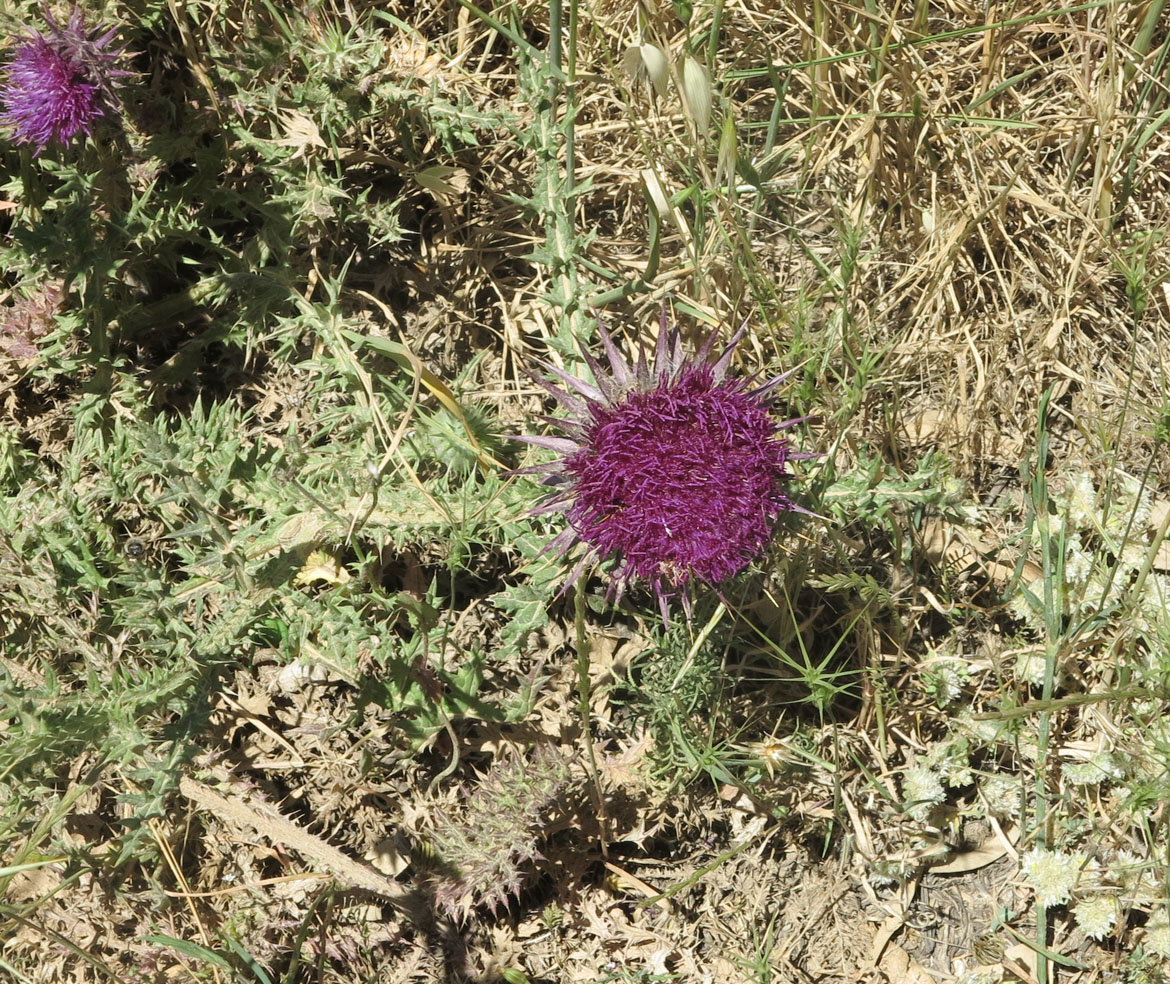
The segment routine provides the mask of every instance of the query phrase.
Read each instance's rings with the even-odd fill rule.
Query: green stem
[[[1032,505],[1039,534],[1042,555],[1046,633],[1046,660],[1042,696],[1045,707],[1053,698],[1056,664],[1060,646],[1061,624],[1064,601],[1063,580],[1063,549],[1054,552],[1048,508],[1048,491],[1045,471],[1048,453],[1047,413],[1053,390],[1051,386],[1043,395],[1039,404],[1036,455],[1032,480]],[[1034,842],[1038,848],[1045,848],[1048,842],[1047,829],[1048,800],[1046,779],[1050,732],[1051,711],[1043,710],[1039,715],[1037,723],[1037,760],[1034,814]],[[1048,962],[1043,953],[1047,945],[1048,926],[1047,907],[1036,902],[1036,935],[1038,956],[1036,974],[1038,984],[1048,984]],[[1060,539],[1062,548],[1066,526],[1062,524]]]
[[[550,276],[556,286],[551,295],[559,309],[558,342],[563,355],[575,349],[575,336],[580,320],[574,224],[575,197],[575,111],[573,85],[577,21],[576,0],[569,0],[569,27],[568,74],[564,67],[565,53],[563,45],[564,0],[549,0],[549,39],[543,69],[543,102],[537,114],[540,161],[537,185],[539,205],[545,217],[546,253]]]
[[[599,825],[599,837],[603,856],[607,856],[608,828],[598,766],[592,738],[591,720],[590,645],[585,626],[585,597],[583,584],[579,583],[574,588],[574,627],[576,643],[579,700],[578,708],[590,775],[590,791]]]

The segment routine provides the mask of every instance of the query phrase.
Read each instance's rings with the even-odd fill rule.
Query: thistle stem
[[[590,791],[599,825],[599,839],[603,858],[608,857],[608,826],[598,767],[592,737],[591,725],[590,646],[585,627],[585,598],[583,586],[579,584],[574,589],[575,628],[579,698],[578,709],[581,721],[582,737],[586,749]]]

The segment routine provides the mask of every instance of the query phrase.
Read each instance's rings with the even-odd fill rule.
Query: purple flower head
[[[4,108],[0,121],[11,128],[14,142],[35,145],[37,156],[51,143],[67,144],[80,133],[89,134],[94,123],[103,116],[116,112],[120,102],[115,91],[119,79],[132,73],[114,67],[123,50],[106,50],[117,29],[102,33],[100,29],[88,32],[84,29],[80,10],[75,8],[67,25],[57,24],[46,10],[47,35],[33,30],[30,35],[19,40],[0,93]]]
[[[715,338],[708,339],[694,359],[685,359],[678,329],[667,330],[664,317],[652,366],[643,352],[631,368],[603,328],[598,329],[610,369],[583,352],[597,384],[592,385],[550,365],[544,366],[565,385],[537,379],[572,416],[554,420],[566,437],[525,436],[519,439],[558,452],[561,458],[523,471],[547,474],[543,482],[558,489],[535,512],[565,511],[570,525],[547,548],[563,553],[582,541],[589,548],[570,578],[575,579],[592,558],[615,560],[611,595],[618,600],[629,582],[646,581],[657,597],[665,620],[669,598],[695,581],[714,586],[743,570],[769,543],[778,517],[788,511],[806,512],[784,494],[791,461],[814,456],[793,451],[781,432],[800,421],[777,422],[769,412],[770,395],[784,375],[752,389],[749,381],[727,376],[732,353],[745,331],[741,328],[715,362],[707,361]],[[689,609],[689,596],[682,591],[683,605]]]

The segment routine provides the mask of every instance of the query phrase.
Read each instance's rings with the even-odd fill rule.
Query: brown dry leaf
[[[622,675],[621,669],[628,661],[628,653],[638,649],[627,649],[628,640],[615,634],[601,632],[590,637],[590,654],[589,677],[595,700],[608,693],[608,688]],[[619,660],[618,655],[624,649],[627,655]],[[601,707],[606,702],[597,701]]]
[[[393,35],[393,41],[386,46],[385,61],[386,68],[394,74],[415,76],[416,78],[429,79],[439,74],[442,61],[438,54],[429,51],[427,43],[422,39],[408,32],[399,32]]]
[[[1003,962],[1004,966],[1026,984],[1037,984],[1036,972],[1037,966],[1037,954],[1034,949],[1021,943],[1017,943],[1006,950]]]
[[[951,540],[948,529],[949,525],[942,517],[933,516],[926,518],[923,522],[920,534],[922,546],[926,559],[934,566],[941,566],[946,556],[946,552]]]
[[[1015,577],[1015,567],[990,558],[996,547],[977,531],[954,525],[939,517],[928,517],[923,523],[920,535],[923,548],[929,561],[936,566],[945,566],[963,569],[977,565],[983,570],[997,588],[1001,589]],[[1043,570],[1031,560],[1025,560],[1021,576],[1024,583],[1030,583],[1043,575]]]
[[[295,110],[291,110],[281,114],[280,120],[285,137],[272,141],[277,145],[297,148],[293,158],[303,155],[311,147],[325,148],[327,146],[320,133],[319,127],[311,118]]]
[[[647,969],[651,975],[660,975],[664,977],[668,974],[668,970],[667,961],[675,952],[673,948],[663,947],[652,952],[646,957]]]
[[[643,767],[648,754],[653,749],[653,739],[649,732],[643,731],[636,741],[621,747],[618,753],[604,756],[599,763],[602,775],[607,782],[619,786],[643,786],[649,779]]]
[[[249,693],[241,691],[236,699],[239,708],[248,714],[257,717],[267,717],[271,711],[271,701],[269,695],[263,690]]]
[[[607,861],[605,866],[611,874],[608,880],[616,891],[645,899],[656,898],[661,894],[661,889],[654,887],[627,871]],[[670,899],[660,899],[659,903],[669,910],[674,908]]]
[[[47,864],[36,869],[18,872],[9,883],[5,897],[8,902],[22,902],[47,896],[62,883],[61,876],[52,865]]]
[[[883,963],[892,946],[891,941],[894,935],[901,931],[905,924],[903,917],[894,913],[886,917],[883,921],[873,932],[873,936],[866,967],[877,967]],[[906,961],[908,966],[909,958],[906,954]],[[894,957],[895,964],[899,961]],[[891,979],[900,979],[895,976]]]
[[[915,414],[908,415],[903,418],[902,436],[913,445],[928,443],[934,440],[939,430],[943,417],[942,412],[936,409],[928,409]]]
[[[381,873],[390,877],[395,877],[402,874],[410,865],[410,860],[408,855],[409,847],[401,833],[386,837],[378,841],[367,855],[368,862]]]
[[[946,864],[931,866],[930,870],[932,874],[955,874],[972,871],[986,866],[1006,855],[1007,847],[997,840],[989,840],[977,848],[959,854]]]
[[[971,422],[967,414],[953,410],[942,410],[935,408],[928,408],[916,413],[907,415],[903,418],[900,435],[910,446],[914,446],[938,443],[948,438],[952,439],[965,433]]]
[[[912,959],[908,953],[899,944],[889,944],[878,965],[879,970],[886,975],[889,981],[901,984],[935,984],[935,978],[921,965]]]
[[[329,874],[345,887],[366,889],[390,901],[403,912],[417,918],[421,915],[418,903],[407,887],[385,877],[374,869],[358,862],[281,814],[271,804],[241,796],[231,785],[225,788],[226,795],[204,784],[185,776],[180,779],[180,791],[198,806],[222,818],[256,831],[274,842],[281,842],[299,853],[312,865]]]

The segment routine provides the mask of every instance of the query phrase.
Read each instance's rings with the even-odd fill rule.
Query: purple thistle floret
[[[115,88],[120,78],[132,74],[114,67],[123,50],[106,50],[116,31],[84,30],[81,11],[75,8],[67,25],[59,24],[45,11],[48,34],[33,31],[17,43],[15,54],[7,69],[7,78],[0,91],[4,109],[0,121],[10,128],[13,142],[34,145],[37,157],[52,143],[69,144],[80,132],[88,136],[97,119],[116,112],[120,104]]]
[[[652,366],[643,352],[632,368],[603,328],[599,329],[609,371],[587,352],[583,353],[596,381],[595,386],[545,363],[565,387],[543,379],[536,380],[572,415],[568,420],[547,418],[562,429],[565,437],[525,436],[518,439],[556,451],[561,458],[522,471],[547,474],[543,481],[559,490],[535,512],[565,511],[570,525],[547,548],[563,553],[582,541],[589,548],[570,578],[570,584],[592,559],[615,559],[611,595],[617,601],[631,581],[645,581],[659,600],[665,620],[669,599],[693,582],[715,586],[743,570],[770,542],[778,518],[787,511],[805,512],[784,493],[791,461],[815,456],[793,451],[781,433],[804,418],[778,423],[770,413],[770,394],[787,376],[778,377],[758,387],[726,375],[733,351],[745,332],[741,329],[714,363],[708,361],[714,338],[709,339],[693,360],[684,358],[678,329],[668,330],[664,319]],[[682,602],[689,612],[689,595],[682,590]]]

